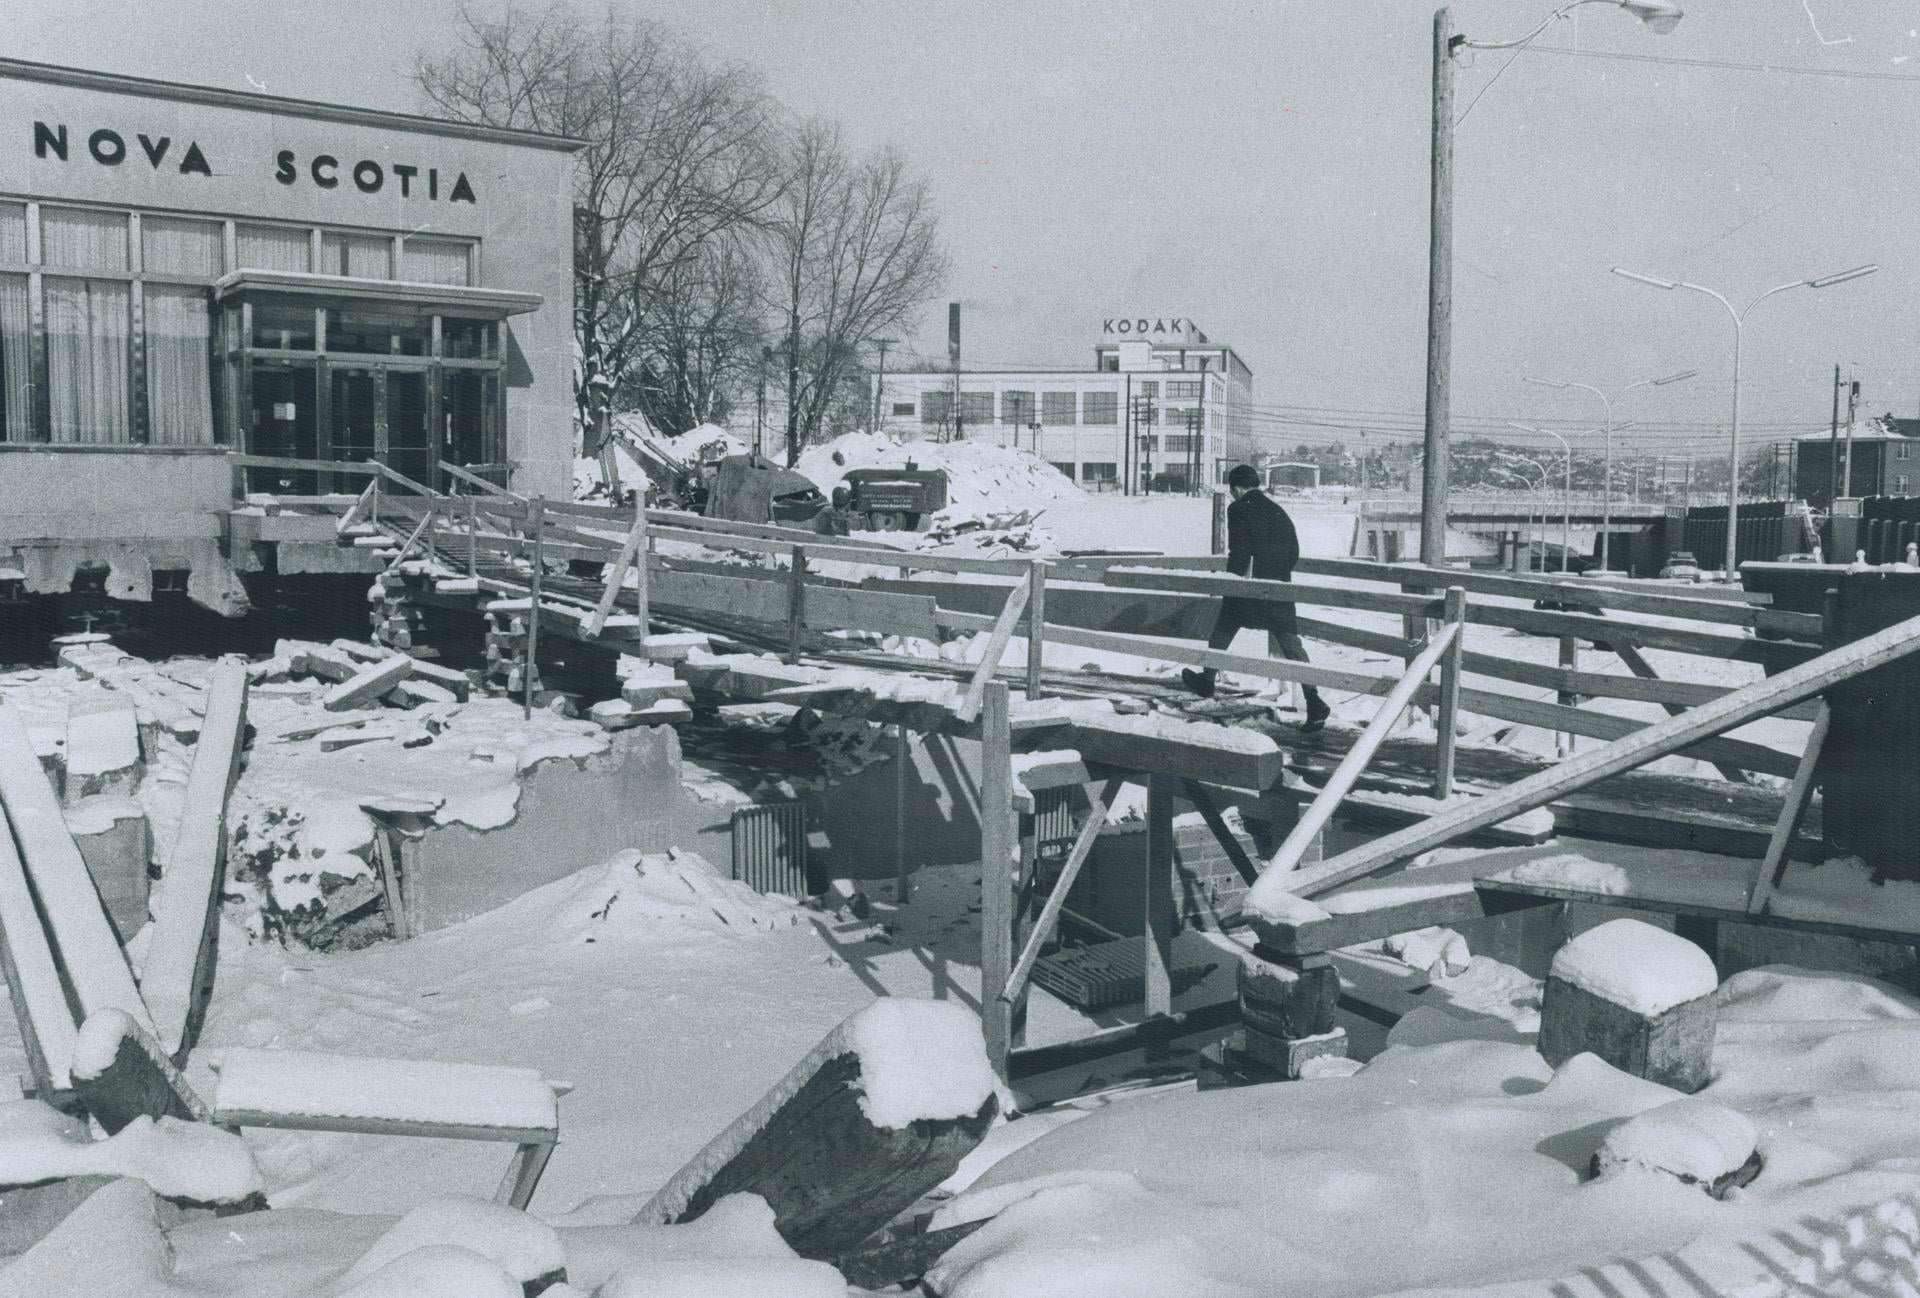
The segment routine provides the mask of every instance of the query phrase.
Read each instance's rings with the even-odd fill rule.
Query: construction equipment
[[[702,512],[706,517],[753,523],[806,523],[827,506],[827,500],[811,480],[762,456],[748,454],[723,457],[716,465]]]
[[[871,531],[920,531],[930,524],[931,517],[948,505],[948,480],[944,469],[923,470],[909,460],[903,469],[867,468],[850,470],[842,480],[851,493],[850,508],[856,515],[864,515]]]

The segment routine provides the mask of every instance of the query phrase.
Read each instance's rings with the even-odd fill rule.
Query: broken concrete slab
[[[330,691],[321,702],[325,711],[336,712],[353,709],[372,699],[378,698],[412,674],[413,660],[403,656],[397,656],[365,667]]]
[[[382,697],[383,701],[402,708],[413,708],[434,704],[449,704],[457,702],[455,695],[447,689],[428,680],[406,679]]]
[[[129,793],[138,785],[143,769],[135,708],[129,699],[112,693],[92,698],[76,699],[69,703],[65,763],[65,800],[69,806],[86,796],[108,793]]]
[[[656,680],[635,678],[623,681],[621,695],[623,700],[635,708],[644,708],[663,699],[692,700],[692,690],[689,685],[676,679]]]
[[[119,793],[88,796],[66,806],[64,814],[67,828],[78,848],[115,930],[124,944],[146,923],[150,884],[148,866],[151,855],[151,829],[142,806],[131,797]]]

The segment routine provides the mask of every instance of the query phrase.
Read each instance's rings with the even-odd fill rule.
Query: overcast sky
[[[1141,3],[1130,0],[615,1],[674,24],[718,58],[751,61],[792,111],[837,116],[857,141],[901,144],[933,180],[954,262],[949,297],[964,302],[967,364],[1085,365],[1105,315],[1185,315],[1248,359],[1267,431],[1321,441],[1307,408],[1376,412],[1380,428],[1417,424],[1423,394],[1431,7],[1402,0]],[[1869,280],[1771,298],[1750,316],[1742,391],[1753,436],[1826,424],[1833,364],[1856,370],[1866,412],[1920,413],[1920,219],[1915,123],[1920,123],[1920,5],[1911,0],[1699,0],[1673,35],[1655,36],[1622,11],[1592,3],[1542,37],[1540,46],[1847,73],[1759,72],[1530,51],[1508,66],[1457,129],[1455,411],[1461,417],[1582,418],[1599,410],[1592,398],[1522,385],[1523,373],[1616,387],[1683,368],[1701,369],[1691,382],[1629,394],[1616,416],[1650,425],[1627,438],[1717,441],[1730,404],[1732,323],[1708,297],[1639,286],[1606,273],[1611,264],[1715,286],[1740,305],[1773,285],[1875,261],[1885,268]],[[453,40],[452,0],[223,3],[205,0],[11,0],[0,48],[13,57],[387,108],[417,108],[410,64]],[[1455,24],[1477,39],[1514,38],[1553,10],[1548,0],[1461,0]],[[1485,87],[1509,56],[1477,52],[1459,66],[1459,109]],[[916,344],[944,357],[944,309],[931,305]]]

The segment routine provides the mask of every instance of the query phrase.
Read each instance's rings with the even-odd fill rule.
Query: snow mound
[[[88,1140],[86,1126],[33,1099],[0,1103],[0,1185],[22,1185],[72,1176],[103,1175],[141,1180],[157,1194],[204,1203],[238,1202],[263,1189],[260,1174],[242,1138],[220,1128],[168,1118],[138,1117],[114,1135],[98,1141]]]
[[[975,1115],[994,1093],[996,1079],[986,1055],[978,1018],[957,1002],[883,997],[854,1016],[846,1025],[847,1039],[861,1060],[862,1108],[869,1122],[883,1129],[904,1129],[916,1120],[951,1120]]]
[[[525,1288],[491,1259],[471,1249],[450,1245],[438,1244],[412,1249],[346,1289],[338,1290],[339,1298],[522,1298]]]
[[[1748,970],[1731,976],[1719,992],[1721,1022],[1747,1021],[1829,1023],[1920,1019],[1920,999],[1859,975],[1821,972],[1777,964]]]
[[[1081,499],[1085,494],[1070,480],[1032,453],[975,441],[941,442],[919,441],[897,442],[878,434],[855,432],[806,450],[795,467],[825,494],[841,483],[849,470],[861,468],[903,468],[910,459],[920,469],[945,469],[948,480],[948,507],[935,517],[952,520],[1024,510],[1037,512],[1053,504]]]
[[[702,1258],[655,1262],[623,1269],[597,1291],[599,1298],[755,1298],[846,1298],[848,1287],[840,1273],[827,1263],[803,1260]]]
[[[1669,932],[1633,919],[1616,919],[1597,926],[1563,946],[1552,961],[1552,977],[1639,1014],[1651,1016],[1716,992],[1719,983],[1711,958],[1696,945]]]
[[[656,940],[665,925],[677,924],[716,933],[741,936],[793,928],[804,922],[804,910],[787,898],[759,894],[744,883],[722,877],[712,865],[693,852],[646,854],[630,849],[522,896],[497,913],[512,912],[517,927],[538,929],[557,941]]]
[[[1686,1181],[1709,1184],[1737,1170],[1754,1154],[1758,1139],[1757,1127],[1745,1114],[1699,1097],[1688,1097],[1646,1111],[1610,1130],[1594,1158],[1595,1173],[1604,1177],[1632,1167],[1669,1173]]]
[[[138,1181],[122,1179],[101,1187],[36,1244],[0,1269],[0,1295],[136,1295],[152,1298],[183,1292],[167,1284],[172,1271],[172,1251],[157,1222],[154,1194]]]
[[[1471,954],[1464,937],[1452,929],[1443,927],[1430,927],[1392,936],[1383,941],[1383,952],[1412,968],[1424,972],[1431,979],[1457,976],[1466,972],[1471,964]]]
[[[674,1225],[643,1225],[633,1224],[563,1227],[569,1282],[581,1287],[594,1290],[618,1273],[637,1274],[641,1271],[699,1261],[792,1262],[799,1257],[778,1233],[774,1211],[756,1194],[736,1193],[719,1198],[708,1211],[691,1221]],[[631,1206],[622,1215],[632,1216]]]
[[[373,1277],[407,1255],[435,1246],[475,1253],[522,1285],[564,1269],[566,1260],[558,1233],[550,1226],[517,1209],[464,1195],[446,1195],[418,1204],[381,1236],[343,1277],[342,1283],[349,1286]]]

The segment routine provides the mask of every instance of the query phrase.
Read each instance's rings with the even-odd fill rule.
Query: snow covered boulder
[[[464,1195],[446,1195],[425,1201],[412,1209],[381,1236],[342,1278],[341,1287],[351,1289],[384,1273],[395,1263],[409,1255],[427,1249],[452,1249],[476,1254],[534,1293],[566,1277],[564,1251],[554,1228],[518,1209]]]
[[[1701,1186],[1718,1199],[1730,1189],[1751,1181],[1761,1168],[1757,1129],[1745,1114],[1699,1097],[1687,1097],[1640,1113],[1611,1130],[1593,1157],[1593,1175],[1603,1178],[1633,1168],[1672,1175],[1684,1183]]]
[[[1577,1054],[1589,1051],[1621,1070],[1691,1094],[1709,1082],[1716,1025],[1718,979],[1711,958],[1695,944],[1639,920],[1621,919],[1601,924],[1563,946],[1554,958],[1544,994],[1538,1050],[1555,1067]]]

